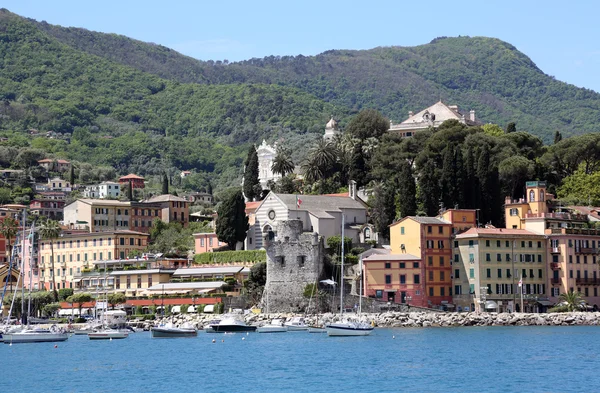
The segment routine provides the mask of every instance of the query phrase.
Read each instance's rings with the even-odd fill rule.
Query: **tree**
[[[394,203],[395,200],[394,187],[384,183],[376,183],[373,188],[373,193],[369,200],[370,209],[369,210],[369,215],[374,225],[375,230],[383,237],[389,239],[389,232],[388,227],[394,220],[396,215]]]
[[[396,216],[399,218],[416,215],[417,211],[416,188],[416,184],[414,176],[413,177],[412,166],[407,162],[405,160],[401,167],[398,180],[398,192],[396,195],[395,205],[396,209]]]
[[[555,133],[554,138],[554,142],[552,143],[556,144],[562,140],[562,135],[558,129]]]
[[[253,303],[257,303],[261,298],[266,282],[267,270],[267,266],[266,262],[260,262],[255,264],[251,267],[248,279],[243,282],[244,290],[247,294],[249,298]]]
[[[66,299],[67,302],[73,305],[73,304],[77,304],[78,312],[79,310],[79,314],[81,317],[81,311],[84,303],[89,302],[93,299],[90,293],[78,293],[70,296]]]
[[[498,169],[501,182],[502,180],[504,195],[509,195],[513,198],[517,198],[524,194],[517,195],[524,189],[526,181],[533,175],[534,169],[534,164],[526,158],[522,156],[515,156],[505,159],[500,163]]]
[[[166,195],[169,194],[169,182],[168,177],[166,173],[163,173],[162,182],[162,195]]]
[[[516,123],[514,122],[509,122],[507,125],[506,130],[507,135],[509,133],[516,132]]]
[[[564,293],[560,293],[559,299],[566,304],[568,311],[572,312],[577,310],[581,310],[585,308],[586,303],[581,293],[579,292],[575,292],[571,291]]]
[[[505,133],[504,132],[501,128],[501,127],[495,124],[486,124],[482,126],[483,132],[491,136],[497,136],[495,137],[501,136]]]
[[[440,189],[438,181],[439,177],[436,170],[436,164],[433,157],[427,158],[419,169],[419,197],[423,212],[428,216],[437,216],[439,212],[440,194]]]
[[[0,190],[0,204],[4,205],[5,204],[12,202],[13,199],[11,193],[11,189],[3,187],[1,187]]]
[[[332,174],[337,160],[337,150],[334,144],[324,139],[320,139],[314,147],[309,152],[307,161],[303,164],[302,168],[307,182],[312,183],[328,177]]]
[[[133,191],[132,180],[130,179],[127,184],[127,197],[129,201],[132,201],[133,199]]]
[[[235,250],[237,242],[241,242],[246,238],[246,234],[249,227],[248,218],[245,212],[245,205],[244,198],[240,190],[229,193],[222,202],[218,209],[217,214],[216,233],[220,241],[227,243],[231,250]]]
[[[281,146],[278,146],[276,152],[271,168],[272,172],[275,174],[279,174],[284,177],[288,174],[290,174],[294,171],[295,167],[289,150]]]
[[[127,300],[125,295],[122,293],[113,293],[108,296],[108,302],[110,305],[113,310],[117,304],[124,304]]]
[[[257,192],[257,185],[260,185],[259,180],[259,169],[258,156],[255,147],[251,146],[248,152],[247,158],[245,162],[244,176],[243,187],[243,194],[249,201],[253,201],[255,198],[261,196]]]
[[[39,229],[39,232],[42,238],[50,241],[51,253],[51,271],[52,287],[54,295],[54,300],[58,302],[58,292],[56,287],[55,278],[55,271],[54,258],[53,245],[54,239],[57,239],[60,234],[62,230],[58,222],[54,220],[47,220],[46,222],[42,223]]]
[[[349,122],[346,131],[359,140],[364,140],[371,137],[374,137],[378,139],[384,135],[389,130],[390,124],[389,120],[375,109],[364,109]]]
[[[59,293],[59,300],[62,301],[66,301],[66,299],[70,296],[74,294],[74,290],[71,288],[63,288],[58,291]]]
[[[73,187],[75,184],[75,177],[74,166],[72,163],[70,167],[69,180],[70,183]]]
[[[6,217],[0,221],[0,232],[5,239],[6,239],[6,243],[7,251],[9,258],[12,258],[12,246],[11,241],[16,235],[18,231],[19,224],[18,224],[17,220],[11,217]]]

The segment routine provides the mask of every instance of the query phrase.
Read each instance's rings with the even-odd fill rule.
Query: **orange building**
[[[145,186],[145,179],[142,177],[138,176],[134,174],[129,174],[119,178],[118,181],[121,185],[129,186],[127,185],[131,182],[133,190],[134,189],[143,189]]]
[[[195,245],[195,253],[198,254],[208,252],[212,252],[214,248],[222,247],[227,243],[220,242],[217,237],[216,233],[196,233],[193,234]]]

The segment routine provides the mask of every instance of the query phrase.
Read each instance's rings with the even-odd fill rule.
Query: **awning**
[[[72,281],[76,283],[83,281],[82,280],[81,278],[80,278],[76,278]]]
[[[552,306],[555,304],[549,301],[544,300],[540,300],[538,301],[537,302],[537,303],[543,306]]]
[[[206,313],[213,313],[214,311],[214,305],[205,305],[203,312]]]
[[[171,308],[171,313],[180,313],[181,309],[181,306],[177,305]]]
[[[196,313],[197,311],[197,307],[192,305],[193,306],[189,306],[187,310],[188,313]]]
[[[389,293],[398,291],[395,289],[385,289],[384,292],[389,292]]]

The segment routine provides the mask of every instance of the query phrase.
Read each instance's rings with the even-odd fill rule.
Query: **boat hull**
[[[270,326],[266,325],[268,326],[262,326],[257,328],[256,331],[259,333],[283,333],[288,331],[288,329],[284,326]]]
[[[103,332],[102,331],[98,332],[88,333],[88,338],[91,340],[101,340],[120,339],[124,339],[128,337],[128,333],[118,332],[120,331],[110,332]]]
[[[197,330],[193,329],[175,329],[155,328],[151,328],[152,338],[168,338],[191,337],[197,337]]]
[[[233,325],[214,325],[213,328],[214,332],[220,333],[223,332],[252,332],[256,331],[257,327],[255,326]]]
[[[336,324],[334,325],[330,325],[326,326],[326,329],[328,336],[366,336],[371,334],[374,328],[372,327],[363,327],[341,324]]]
[[[47,333],[35,334],[23,333],[14,333],[12,334],[5,334],[2,336],[4,344],[19,343],[24,343],[47,342],[58,342],[65,341],[69,338],[67,333]]]
[[[315,327],[309,327],[308,332],[311,333],[327,333],[327,330],[325,328]]]

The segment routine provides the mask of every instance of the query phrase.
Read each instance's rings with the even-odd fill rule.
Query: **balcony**
[[[556,285],[561,284],[561,282],[560,278],[552,278],[551,280],[551,284]]]
[[[579,285],[600,285],[600,279],[596,278],[576,278],[576,284]]]
[[[596,248],[590,248],[576,247],[575,249],[575,253],[578,254],[596,254],[598,253],[598,249]]]
[[[559,263],[551,263],[550,265],[552,270],[560,270],[561,268],[561,264]]]
[[[560,254],[561,251],[559,247],[552,247],[551,249],[551,253],[554,254]]]
[[[600,235],[600,229],[592,228],[549,228],[545,230],[545,234],[550,235],[550,234],[555,235],[585,235],[597,236]]]

